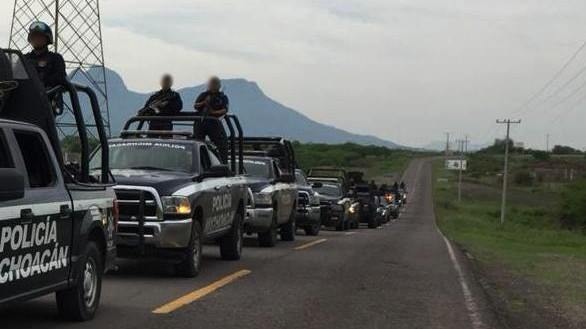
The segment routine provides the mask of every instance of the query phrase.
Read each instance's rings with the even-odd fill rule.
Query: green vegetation
[[[301,168],[307,170],[313,167],[327,166],[332,167],[341,167],[349,170],[357,170],[364,171],[367,179],[383,180],[383,178],[392,175],[400,175],[404,170],[412,158],[420,154],[404,150],[391,150],[385,147],[371,146],[364,146],[350,143],[333,145],[329,144],[303,144],[296,142],[294,145],[297,160]]]
[[[586,327],[586,315],[583,311],[586,307],[586,236],[582,231],[586,226],[586,182],[580,181],[569,183],[563,179],[541,178],[536,174],[535,164],[541,161],[532,156],[516,155],[511,160],[511,184],[506,224],[500,225],[500,175],[503,157],[485,154],[478,154],[470,156],[469,171],[465,176],[463,187],[463,200],[460,204],[454,199],[457,194],[457,173],[444,171],[441,161],[434,163],[434,198],[439,227],[447,236],[468,251],[475,257],[479,272],[487,281],[497,299],[496,307],[507,313],[506,320],[512,322],[512,327],[522,323],[521,327],[532,327],[532,323],[547,323],[538,317],[559,317],[578,328]],[[568,159],[551,159],[544,167],[551,168],[566,164]]]
[[[81,154],[81,143],[78,136],[66,136],[61,140],[61,144],[63,152],[73,154]],[[89,149],[92,150],[96,148],[99,144],[99,140],[95,138],[90,137],[88,142],[89,144]]]

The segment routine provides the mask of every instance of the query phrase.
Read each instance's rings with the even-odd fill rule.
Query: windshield
[[[343,194],[342,193],[340,186],[332,184],[324,184],[320,187],[317,188],[313,188],[320,194],[328,196],[339,197]]]
[[[172,143],[160,142],[148,142],[123,142],[110,144],[110,169],[114,170],[119,169],[132,169],[172,171],[193,172],[193,158],[192,149],[185,145]],[[100,169],[101,163],[101,153],[99,150],[91,161],[90,166],[91,170],[95,170]]]
[[[244,162],[243,162],[245,170],[247,174],[254,177],[269,178],[270,174],[268,162],[259,160],[244,159]]]

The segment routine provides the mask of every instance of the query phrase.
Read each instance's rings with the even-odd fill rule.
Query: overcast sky
[[[240,77],[257,82],[269,96],[319,121],[358,133],[373,134],[405,145],[418,146],[442,139],[447,130],[457,137],[468,134],[475,143],[487,142],[504,133],[504,129],[495,124],[495,118],[507,116],[520,117],[525,122],[512,130],[513,137],[535,147],[545,148],[545,135],[550,132],[552,142],[586,148],[586,130],[583,126],[586,118],[586,53],[581,53],[563,75],[525,109],[516,111],[555,74],[586,39],[586,0],[247,0],[101,0],[107,66],[119,71],[131,89],[145,91],[155,89],[161,72],[169,72],[175,75],[178,88],[202,83],[211,73],[225,77]],[[1,0],[0,5],[0,45],[7,45],[13,0]]]

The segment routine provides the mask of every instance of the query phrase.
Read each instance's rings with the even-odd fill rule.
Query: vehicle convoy
[[[295,157],[293,148],[290,142],[279,137],[252,137],[243,139],[244,156],[244,164],[248,185],[253,193],[253,199],[248,208],[244,228],[247,234],[258,234],[259,245],[263,247],[272,247],[276,245],[278,233],[283,241],[294,241],[296,228],[297,198],[297,188],[295,184]]]
[[[359,224],[356,212],[354,210],[354,201],[345,194],[343,184],[336,178],[320,178],[308,177],[308,181],[315,185],[315,189],[320,198],[322,209],[321,217],[322,219],[322,224],[326,227],[332,227],[339,231],[341,231],[353,228],[358,228]]]
[[[318,236],[321,228],[321,211],[320,196],[313,188],[320,188],[324,185],[320,182],[313,184],[309,183],[305,174],[300,168],[295,171],[296,186],[298,191],[298,196],[296,222],[297,228],[303,229],[308,236]]]
[[[195,139],[195,123],[201,120],[219,120],[215,118],[204,118],[192,113],[183,112],[181,116],[135,117],[126,122],[120,137],[109,141],[111,172],[118,184],[115,188],[120,209],[117,244],[118,256],[124,258],[134,258],[151,257],[164,259],[175,263],[176,272],[181,276],[193,277],[199,274],[201,265],[203,242],[215,242],[219,244],[221,257],[226,260],[239,260],[242,252],[243,219],[248,198],[247,186],[243,177],[239,175],[243,170],[241,153],[237,149],[237,139],[242,139],[242,131],[237,117],[231,115],[225,116],[225,122],[230,131],[230,152],[233,156],[229,167],[221,163],[217,154],[205,141]],[[188,126],[192,131],[144,131],[145,123],[159,122],[171,122],[177,127]],[[101,166],[99,149],[92,160],[92,168]]]
[[[89,88],[66,82],[45,93],[35,70],[24,59],[19,51],[0,49],[0,305],[32,298],[55,292],[59,313],[65,318],[81,321],[93,318],[100,304],[102,277],[104,271],[111,269],[116,251],[114,241],[117,209],[114,191],[108,183],[108,161],[101,164],[101,180],[90,176],[88,158],[90,153],[85,123],[78,99],[78,93],[84,93],[89,97],[97,135],[102,145],[106,145],[106,136],[96,96]],[[48,98],[68,94],[81,145],[81,167],[67,166],[62,159],[53,111]],[[109,159],[106,151],[104,159]]]

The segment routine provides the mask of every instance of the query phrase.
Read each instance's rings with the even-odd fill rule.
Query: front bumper
[[[150,247],[161,249],[176,249],[188,247],[191,238],[192,224],[192,219],[183,219],[181,220],[171,220],[156,222],[149,221],[144,223],[144,245]],[[118,223],[118,231],[116,241],[117,246],[125,248],[132,247],[140,248],[139,223],[135,221],[122,221]]]
[[[244,223],[244,231],[248,234],[265,232],[269,230],[272,224],[273,218],[273,208],[248,208],[246,211],[246,217]]]
[[[334,227],[338,226],[340,222],[344,220],[345,215],[345,211],[342,205],[331,205],[326,208],[326,212],[324,216],[322,213],[322,225],[323,225],[327,227]]]
[[[297,209],[296,218],[296,222],[297,226],[309,226],[319,224],[321,223],[321,206],[310,206],[308,207],[301,207]]]

